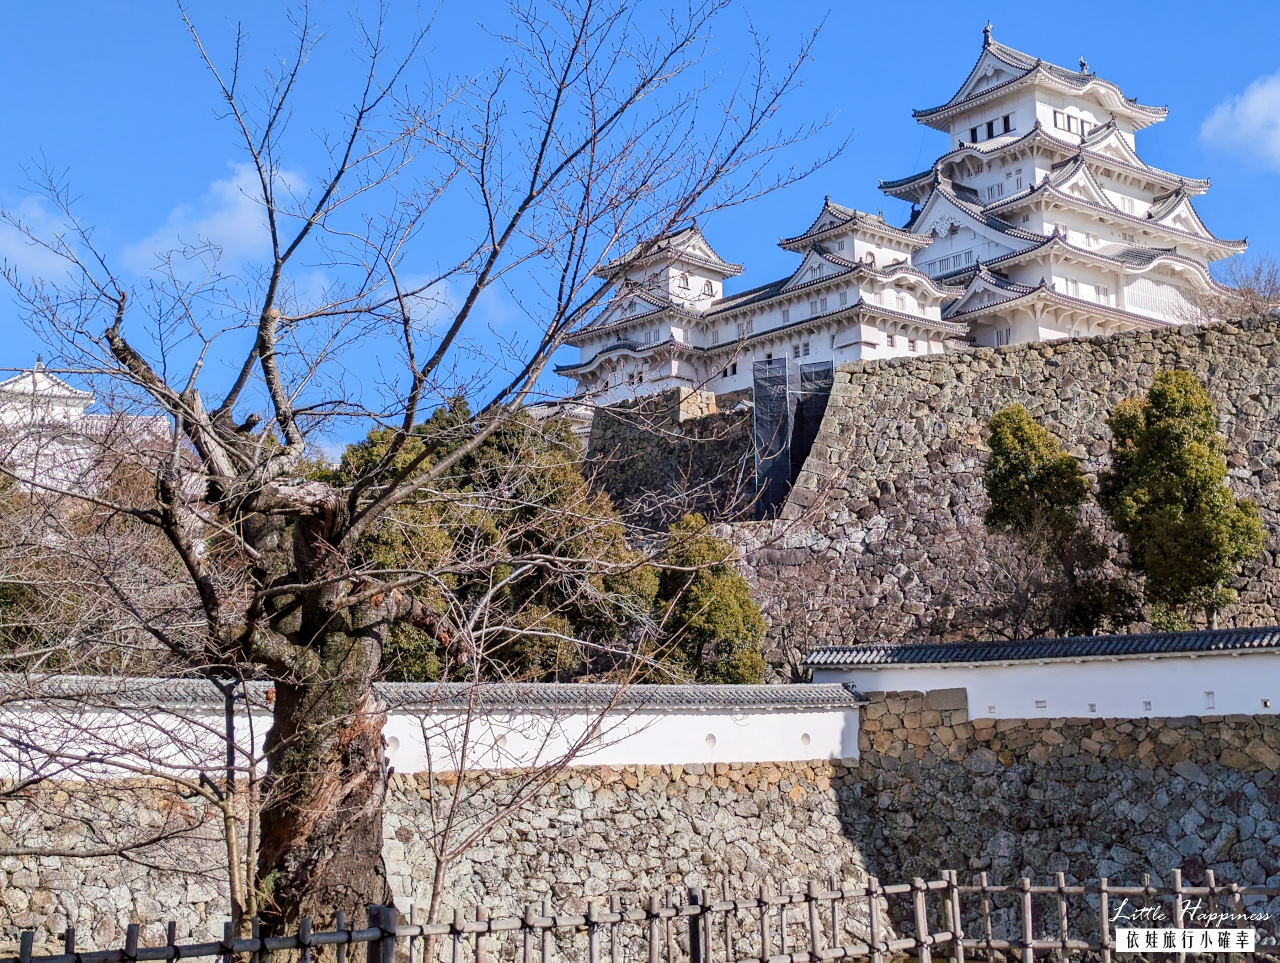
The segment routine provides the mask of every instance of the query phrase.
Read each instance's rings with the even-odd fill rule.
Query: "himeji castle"
[[[1204,224],[1191,203],[1210,183],[1150,167],[1136,153],[1135,132],[1166,118],[1167,108],[1143,105],[1091,71],[1082,58],[1077,71],[1051,64],[996,42],[988,23],[977,60],[959,89],[943,104],[913,112],[918,122],[947,134],[951,147],[924,172],[879,184],[884,193],[913,205],[904,226],[826,200],[810,226],[778,244],[799,258],[793,274],[745,291],[726,293],[723,286],[743,269],[718,255],[696,224],[633,250],[598,270],[612,285],[612,298],[596,319],[569,340],[580,349],[580,361],[556,369],[577,381],[582,393],[601,405],[684,385],[720,394],[751,386],[753,362],[785,358],[802,363],[839,362],[936,353],[968,347],[1091,335],[1208,320],[1200,307],[1218,288],[1206,265],[1245,249],[1245,240],[1219,240]]]

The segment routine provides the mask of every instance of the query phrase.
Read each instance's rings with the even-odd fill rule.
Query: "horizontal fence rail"
[[[766,888],[747,898],[714,897],[706,889],[692,888],[681,898],[669,892],[638,899],[615,896],[588,902],[581,913],[558,912],[546,901],[528,906],[522,916],[491,918],[485,907],[454,911],[451,920],[419,922],[416,907],[400,922],[390,906],[371,906],[365,927],[350,927],[339,912],[333,931],[314,932],[309,917],[290,935],[263,935],[256,919],[247,925],[248,935],[238,936],[229,922],[220,941],[178,944],[175,923],[167,923],[165,945],[139,946],[139,925],[130,924],[122,948],[77,951],[75,928],[66,930],[62,953],[34,955],[34,933],[21,933],[17,956],[0,956],[0,963],[123,963],[201,958],[256,963],[296,958],[301,963],[316,963],[321,958],[347,963],[352,947],[363,947],[367,963],[606,963],[746,963],[815,963],[819,961],[866,960],[876,963],[908,959],[931,963],[937,957],[958,963],[1080,959],[1113,963],[1116,952],[1112,930],[1117,927],[1195,929],[1207,913],[1259,914],[1253,922],[1224,922],[1208,916],[1210,928],[1253,929],[1257,935],[1256,959],[1280,960],[1280,889],[1220,883],[1207,871],[1202,886],[1184,885],[1181,872],[1174,872],[1171,885],[1114,885],[1105,877],[1084,885],[1068,885],[1060,872],[1052,885],[1037,885],[1025,876],[1012,885],[992,885],[984,873],[964,885],[953,870],[936,879],[883,885],[875,876],[858,883],[812,883],[793,893],[772,893]],[[1114,922],[1115,914],[1147,907],[1162,909],[1164,920]],[[1151,955],[1224,960],[1226,956],[1154,950]],[[1194,904],[1198,914],[1180,915],[1179,908]]]

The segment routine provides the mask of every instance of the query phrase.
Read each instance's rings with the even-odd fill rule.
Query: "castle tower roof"
[[[654,264],[667,264],[677,262],[700,268],[703,272],[723,279],[742,273],[742,265],[725,261],[713,249],[695,222],[688,227],[664,235],[654,240],[637,243],[624,254],[602,265],[594,272],[596,276],[613,281],[622,274]]]
[[[978,58],[966,79],[948,101],[932,107],[914,110],[913,115],[920,123],[944,131],[955,114],[1023,87],[1031,85],[1053,88],[1069,93],[1086,94],[1097,100],[1113,113],[1127,118],[1135,130],[1158,122],[1167,116],[1167,108],[1145,105],[1125,96],[1118,86],[1087,70],[1087,64],[1081,59],[1081,69],[1071,70],[1031,56],[994,40],[989,23],[983,33],[983,45]]]

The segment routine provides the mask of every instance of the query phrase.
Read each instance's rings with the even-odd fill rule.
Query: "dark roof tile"
[[[1088,658],[1093,657],[1204,653],[1234,651],[1280,650],[1280,626],[1196,631],[1057,638],[988,642],[870,644],[822,647],[811,651],[804,664],[811,667],[845,667],[865,665],[901,665],[950,664]]]

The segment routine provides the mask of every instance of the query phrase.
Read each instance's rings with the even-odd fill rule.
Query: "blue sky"
[[[1239,3],[1208,9],[1201,3],[1041,3],[933,4],[919,1],[909,4],[744,3],[720,20],[702,68],[711,76],[736,74],[749,53],[744,26],[753,23],[781,59],[794,50],[805,31],[825,19],[824,31],[789,114],[797,125],[830,116],[832,127],[794,152],[797,166],[845,136],[852,138],[844,155],[810,179],[705,223],[703,229],[724,258],[746,264],[743,288],[790,271],[795,257],[776,248],[776,240],[805,228],[824,196],[902,221],[906,206],[878,193],[877,181],[924,169],[943,149],[945,137],[913,122],[910,109],[944,101],[960,83],[978,54],[982,25],[990,18],[997,40],[1069,67],[1083,54],[1095,70],[1144,103],[1169,105],[1169,120],[1138,134],[1139,153],[1156,166],[1213,180],[1213,189],[1196,203],[1208,226],[1222,237],[1249,237],[1252,256],[1280,256],[1280,47],[1280,3]],[[125,265],[145,271],[148,248],[191,226],[233,238],[247,225],[234,165],[243,160],[226,125],[214,116],[215,96],[173,7],[163,2],[82,2],[11,4],[6,11],[6,53],[0,68],[4,138],[0,142],[0,206],[41,215],[25,184],[22,166],[41,160],[68,172],[85,219],[97,226],[99,242]],[[432,74],[440,78],[471,73],[497,62],[504,52],[491,33],[503,24],[505,6],[485,0],[447,1],[438,8],[397,7],[403,25],[429,15],[435,21],[426,52]],[[281,25],[273,4],[193,2],[192,13],[212,34],[241,17],[257,42],[268,43]],[[28,365],[41,348],[7,294],[0,302],[5,344],[0,366]],[[326,68],[310,75],[299,110],[304,120],[321,117],[343,98],[342,71]],[[330,24],[322,46],[331,64],[339,64],[352,43],[337,3],[321,3],[316,8]],[[0,233],[0,257],[31,259],[11,235]]]

